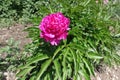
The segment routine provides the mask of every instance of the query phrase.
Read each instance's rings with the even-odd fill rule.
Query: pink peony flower
[[[104,0],[103,2],[104,4],[108,4],[109,0]]]
[[[65,39],[67,38],[68,32],[67,32],[70,28],[69,29],[70,20],[63,15],[62,13],[58,12],[56,13],[55,13],[45,16],[42,20],[39,26],[40,30],[41,30],[40,37],[45,39],[46,41],[51,43],[51,45],[58,45],[60,41],[60,40]]]

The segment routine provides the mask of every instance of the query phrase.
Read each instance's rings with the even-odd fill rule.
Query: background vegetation
[[[16,21],[22,23],[33,22],[34,26],[25,30],[28,31],[29,35],[33,42],[30,44],[26,45],[25,50],[25,52],[30,53],[31,53],[31,56],[22,58],[23,61],[20,61],[21,65],[19,68],[20,71],[17,76],[19,76],[21,80],[29,79],[32,80],[65,80],[67,79],[80,80],[82,76],[86,78],[86,80],[90,80],[90,75],[94,75],[94,71],[96,67],[100,65],[105,63],[109,65],[113,65],[115,63],[119,64],[120,60],[120,56],[116,53],[116,47],[120,42],[120,21],[119,23],[120,17],[119,10],[120,10],[119,6],[119,1],[115,3],[111,1],[107,4],[105,5],[102,0],[98,0],[99,2],[97,3],[93,0],[51,0],[53,1],[47,0],[23,0],[25,1],[19,0],[1,0],[0,3],[0,27],[9,26]],[[69,31],[69,35],[67,39],[67,40],[60,42],[62,43],[58,46],[52,46],[48,43],[44,42],[44,40],[39,38],[40,31],[38,28],[38,26],[42,18],[47,15],[51,13],[55,13],[56,12],[62,12],[66,17],[70,18],[71,22],[70,26],[71,30]],[[0,49],[5,52],[6,50],[10,55],[12,50],[13,53],[19,53],[15,51],[18,49],[16,47],[15,50],[8,47],[4,47],[6,48]],[[15,61],[10,59],[12,61],[10,62],[12,66],[13,64],[11,62]],[[12,43],[11,45],[8,45],[11,47]]]

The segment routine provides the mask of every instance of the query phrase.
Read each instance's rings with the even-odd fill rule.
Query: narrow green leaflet
[[[94,53],[88,53],[87,56],[92,59],[102,59],[103,57],[98,54]]]
[[[77,76],[72,74],[73,70],[73,68],[72,64],[68,63],[67,64],[67,77],[70,78],[72,77],[70,76],[75,77]]]
[[[82,69],[79,71],[79,74],[86,78],[85,80],[90,80],[90,77],[86,71],[87,70],[83,67],[85,66],[81,66]]]
[[[19,79],[17,80],[25,80],[26,78],[27,77],[23,77]]]
[[[59,61],[55,59],[53,63],[54,63],[56,71],[57,74],[59,79],[57,80],[62,80],[61,77],[61,67]]]
[[[35,80],[39,80],[42,75],[47,69],[48,67],[51,63],[52,59],[49,59],[47,60],[42,64],[39,72],[38,73],[36,78],[38,78]]]
[[[31,80],[35,80],[35,76],[33,76],[29,79]]]
[[[94,72],[89,62],[87,61],[89,60],[87,60],[84,58],[82,59],[86,66],[90,74],[93,75],[94,73]]]
[[[77,75],[78,68],[77,59],[76,61],[77,58],[76,53],[74,53],[69,47],[69,49],[73,56],[74,64],[75,76]]]
[[[51,74],[49,73],[48,72],[44,78],[44,80],[52,80],[53,80],[53,78],[51,79],[51,75],[50,77]]]
[[[90,2],[92,0],[86,0],[86,2],[82,5],[87,6]]]
[[[117,58],[117,61],[120,61],[120,55],[118,54],[114,54],[113,56],[116,60]]]
[[[24,77],[36,66],[33,67],[29,66],[29,67],[24,69],[18,73],[17,74],[16,76],[20,76]]]
[[[46,55],[39,55],[41,56],[38,55],[34,57],[29,60],[26,64],[26,65],[21,66],[17,69],[21,69],[26,68],[31,64],[35,63],[41,60],[48,59],[48,56]]]
[[[67,76],[67,70],[66,59],[68,51],[68,49],[64,49],[65,53],[63,53],[64,55],[63,54],[63,59],[62,63],[63,67],[62,72],[63,70],[63,80],[66,80]]]

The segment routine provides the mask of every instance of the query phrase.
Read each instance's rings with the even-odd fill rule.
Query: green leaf
[[[32,58],[30,58],[30,60],[25,64],[27,65],[20,66],[18,69],[26,68],[27,67],[31,64],[35,63],[41,60],[44,60],[50,58],[46,55],[42,55],[40,54]]]
[[[31,80],[35,80],[35,76],[33,76],[29,79]]]
[[[62,80],[61,77],[61,67],[59,62],[56,58],[53,63],[54,63],[57,75],[59,78],[58,80]]]
[[[51,74],[49,73],[47,73],[44,78],[44,80],[49,80],[53,80],[53,78],[51,79]]]
[[[94,71],[91,66],[87,59],[84,58],[82,59],[86,66],[90,74],[93,75],[94,73]]]
[[[92,53],[88,53],[87,56],[92,59],[102,59],[103,57],[98,54]]]
[[[86,0],[86,1],[83,5],[86,7],[90,2],[92,0]]]
[[[67,76],[67,70],[66,59],[68,52],[68,48],[66,49],[64,49],[63,55],[63,59],[62,63],[63,67],[62,72],[63,70],[63,80],[66,80]]]
[[[24,69],[18,73],[17,74],[16,76],[20,76],[25,77],[35,66],[34,67],[30,66],[29,67]]]
[[[49,65],[50,65],[52,60],[50,59],[47,60],[42,64],[39,72],[38,73],[36,78],[38,78],[35,80],[39,80],[42,75],[47,69]]]
[[[116,54],[113,54],[112,56],[114,59],[116,63],[120,63],[120,55]]]
[[[33,38],[34,39],[39,37],[40,30],[38,29],[40,28],[34,27],[30,27],[26,29],[23,31],[27,31],[29,33],[28,36],[29,38]]]
[[[90,80],[90,77],[86,71],[87,70],[83,67],[85,66],[82,66],[82,70],[79,71],[79,74],[83,76],[84,78],[85,76],[85,80]]]
[[[25,80],[26,78],[27,77],[23,77],[19,79],[17,80]]]
[[[41,60],[44,60],[50,58],[46,55],[38,55],[30,59],[27,63],[27,65],[29,65],[33,63],[35,63]]]
[[[80,73],[84,78],[85,76],[85,80],[90,80],[90,79],[89,75],[85,72],[83,71],[79,71],[79,75]]]
[[[92,47],[93,51],[97,53],[97,51],[95,45],[92,43],[94,42],[88,41],[89,45]]]
[[[78,67],[77,60],[77,56],[75,52],[73,52],[69,47],[69,49],[73,56],[74,64],[75,76],[77,75]]]

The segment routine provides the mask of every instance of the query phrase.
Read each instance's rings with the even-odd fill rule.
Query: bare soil
[[[3,46],[4,46],[9,39],[12,38],[16,41],[19,41],[20,43],[19,47],[22,49],[24,45],[32,41],[28,38],[26,38],[27,34],[28,33],[24,31],[24,29],[32,25],[30,24],[26,26],[24,26],[20,24],[16,24],[8,28],[4,28],[0,29],[0,45]]]
[[[95,72],[95,76],[90,78],[92,79],[90,80],[120,80],[120,66],[115,66],[111,67],[106,66],[102,67],[103,71],[101,72]],[[103,70],[103,68],[104,68],[104,69]]]
[[[26,39],[27,33],[27,32],[22,31],[27,27],[32,26],[30,25],[25,26],[20,24],[15,24],[17,25],[12,26],[9,28],[4,28],[0,29],[0,47],[3,46],[5,46],[7,39],[8,41],[11,37],[12,38],[16,41],[19,41],[20,42],[19,47],[22,49],[24,45],[30,42],[31,42],[31,40],[27,38]],[[95,76],[93,76],[92,75],[91,80],[120,80],[120,66],[116,66],[110,67],[109,67],[106,66],[102,67],[101,71],[98,72],[98,71],[95,72]],[[4,80],[18,80],[15,78],[15,74],[10,72],[4,72],[5,77],[6,76]],[[1,56],[2,58],[2,55]]]

